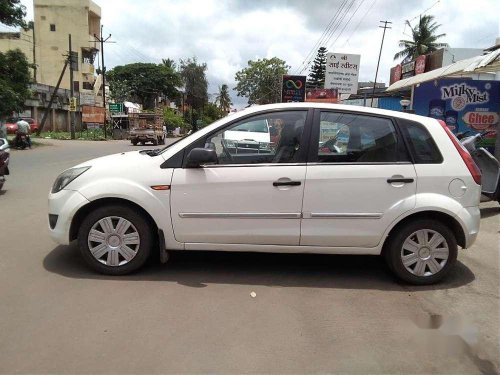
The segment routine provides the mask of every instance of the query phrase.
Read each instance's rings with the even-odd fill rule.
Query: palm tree
[[[219,109],[224,112],[228,113],[230,110],[232,104],[228,90],[228,85],[224,84],[221,86],[219,86],[219,93],[217,97],[216,98],[216,103],[218,103]]]
[[[425,15],[420,18],[418,25],[413,28],[407,19],[406,24],[411,29],[413,40],[399,40],[399,47],[404,49],[394,55],[394,60],[404,58],[403,61],[409,61],[421,55],[429,53],[443,47],[448,47],[448,43],[437,43],[436,40],[447,35],[443,33],[436,36],[435,31],[441,26],[434,21],[434,16],[430,15]]]

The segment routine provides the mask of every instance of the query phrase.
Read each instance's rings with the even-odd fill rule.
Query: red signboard
[[[322,89],[316,88],[318,89],[307,89],[306,98],[305,102],[313,102],[334,103],[338,103],[338,89]]]
[[[420,74],[425,72],[426,60],[426,55],[421,55],[417,57],[415,61],[415,75]]]
[[[85,123],[102,123],[102,125],[105,121],[105,110],[103,107],[83,106],[82,109],[82,122]]]
[[[391,84],[400,80],[401,78],[402,72],[402,68],[401,64],[399,64],[393,68],[393,73],[391,81]]]

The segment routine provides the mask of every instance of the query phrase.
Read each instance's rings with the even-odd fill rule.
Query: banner
[[[105,121],[105,110],[103,107],[83,106],[82,109],[82,122],[85,123],[99,123],[103,124]]]
[[[282,82],[282,96],[281,100],[283,103],[290,102],[305,102],[306,76],[292,75],[283,75]]]
[[[413,108],[417,114],[434,118],[445,121],[448,127],[455,133],[469,131],[473,134],[488,130],[495,130],[499,124],[500,98],[500,81],[492,81],[474,80],[461,78],[462,79],[441,79],[422,83],[414,88]],[[493,136],[486,139],[487,143],[494,143]]]
[[[307,89],[306,101],[309,102],[338,103],[338,89]]]
[[[335,53],[328,53],[325,74],[325,89],[337,89],[339,93],[343,93],[356,94],[358,89],[358,82],[360,63],[360,55]]]

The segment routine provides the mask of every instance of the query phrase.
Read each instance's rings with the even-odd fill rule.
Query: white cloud
[[[233,87],[235,72],[246,66],[248,60],[252,59],[277,56],[285,60],[295,72],[322,34],[326,26],[340,6],[340,1],[318,0],[313,1],[294,0],[254,1],[234,0],[223,1],[209,0],[93,0],[102,7],[102,21],[106,34],[110,32],[117,43],[106,45],[106,63],[108,67],[139,61],[160,62],[162,58],[180,59],[194,56],[208,65],[209,93],[216,92],[219,84],[226,83]],[[496,0],[440,0],[407,1],[393,0],[356,0],[347,16],[342,21],[327,45],[330,51],[361,54],[360,80],[373,80],[375,72],[383,29],[378,28],[380,19],[393,21],[392,29],[387,30],[379,71],[378,81],[388,82],[390,67],[394,65],[393,56],[398,50],[398,40],[408,38],[408,28],[403,25],[406,18],[417,22],[419,13],[428,10],[442,26],[439,31],[448,35],[442,39],[453,47],[467,47],[480,48],[492,45],[499,34],[498,16],[500,3]],[[21,0],[28,7],[28,18],[32,18],[32,0]],[[359,9],[340,36],[340,32],[359,4]]]

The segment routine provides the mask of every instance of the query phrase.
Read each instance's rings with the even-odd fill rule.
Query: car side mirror
[[[218,160],[216,151],[212,149],[202,148],[193,148],[189,153],[187,157],[186,168],[198,168],[204,165],[211,164],[217,164]]]

